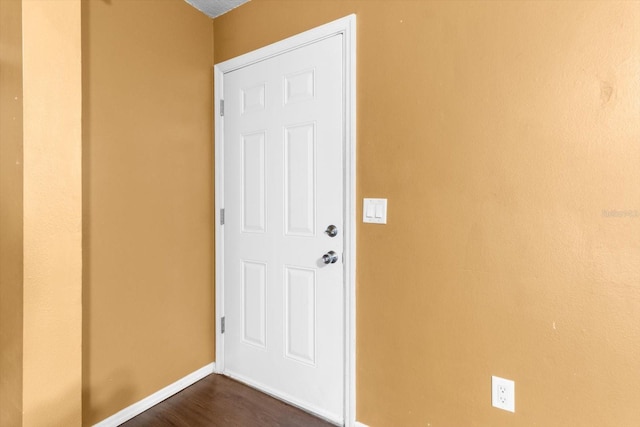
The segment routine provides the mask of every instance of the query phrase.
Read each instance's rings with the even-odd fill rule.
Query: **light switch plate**
[[[379,199],[365,198],[363,204],[363,222],[367,223],[386,224],[387,222],[387,199]]]

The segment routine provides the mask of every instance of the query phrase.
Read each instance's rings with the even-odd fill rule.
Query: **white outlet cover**
[[[511,380],[495,376],[492,376],[492,406],[510,412],[515,412],[515,382]]]

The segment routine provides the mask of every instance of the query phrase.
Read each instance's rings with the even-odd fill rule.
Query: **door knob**
[[[338,257],[336,253],[334,251],[330,251],[324,255],[323,256],[322,258],[324,263],[327,264],[332,264],[337,262],[338,261]]]
[[[338,233],[338,228],[334,225],[329,225],[325,231],[326,234],[330,237],[335,237]]]

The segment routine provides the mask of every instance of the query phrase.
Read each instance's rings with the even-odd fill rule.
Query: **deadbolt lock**
[[[325,231],[325,232],[329,237],[333,237],[337,236],[338,232],[338,228],[334,225],[329,225]]]

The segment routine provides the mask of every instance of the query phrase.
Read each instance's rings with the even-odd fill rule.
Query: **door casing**
[[[343,35],[344,75],[344,127],[343,131],[344,147],[343,183],[344,187],[344,245],[343,249],[344,271],[344,310],[345,328],[343,335],[345,339],[344,346],[344,418],[346,426],[353,426],[355,422],[355,391],[356,297],[355,287],[356,279],[356,93],[356,16],[353,14],[218,64],[214,65],[215,109],[214,119],[215,123],[214,142],[215,148],[215,172],[214,177],[215,199],[215,257],[216,359],[215,368],[218,373],[224,373],[224,335],[221,330],[221,319],[224,315],[224,227],[221,222],[224,205],[224,125],[221,107],[221,103],[224,85],[224,74],[266,59],[338,34]]]

